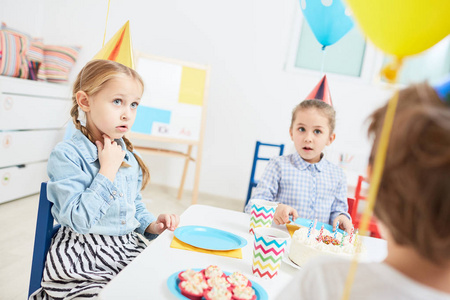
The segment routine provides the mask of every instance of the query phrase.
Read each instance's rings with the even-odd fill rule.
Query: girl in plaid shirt
[[[298,217],[313,219],[335,226],[338,220],[340,229],[350,231],[352,224],[351,219],[348,213],[346,177],[342,169],[323,158],[323,149],[334,141],[335,111],[333,107],[320,100],[305,100],[294,108],[289,132],[297,153],[272,158],[269,163],[251,198],[279,202],[274,217],[275,224],[288,224],[290,216],[294,220]],[[249,212],[251,208],[250,200],[244,211]]]

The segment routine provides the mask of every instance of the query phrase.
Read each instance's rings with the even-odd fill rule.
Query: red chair
[[[355,214],[354,207],[355,199],[351,198],[347,198],[348,200],[348,212],[350,215],[353,221]]]
[[[366,196],[361,195],[361,191],[363,182],[367,182],[367,181],[363,176],[359,176],[358,178],[358,182],[355,191],[355,196],[354,203],[352,208],[352,212],[350,212],[350,204],[349,207],[349,214],[352,216],[353,224],[355,228],[359,228],[361,220],[361,214],[358,214],[358,205],[360,200],[366,200]],[[377,238],[381,238],[376,218],[373,215],[369,222],[368,231],[370,231],[370,236]]]

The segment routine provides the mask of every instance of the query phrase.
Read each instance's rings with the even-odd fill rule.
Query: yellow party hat
[[[127,21],[122,27],[94,57],[93,59],[101,59],[114,61],[124,65],[134,70],[134,63],[133,52],[130,33],[129,28],[129,21]]]

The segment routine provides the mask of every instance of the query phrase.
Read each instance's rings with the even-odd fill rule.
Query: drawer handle
[[[11,145],[12,141],[12,136],[8,134],[3,138],[3,142],[2,143],[4,148],[8,148]]]
[[[3,174],[1,179],[2,185],[6,186],[10,181],[10,178],[11,176],[9,172],[7,172]]]
[[[6,98],[5,96],[4,102],[4,106],[5,110],[10,110],[13,106],[13,98],[9,96],[7,96]]]

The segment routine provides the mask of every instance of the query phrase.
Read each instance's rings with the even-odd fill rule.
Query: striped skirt
[[[64,299],[87,298],[95,298],[102,288],[140,253],[145,249],[146,245],[135,232],[130,233],[122,236],[111,236],[92,234],[78,234],[68,227],[61,227],[53,238],[46,260],[41,287],[29,297],[32,299]]]

